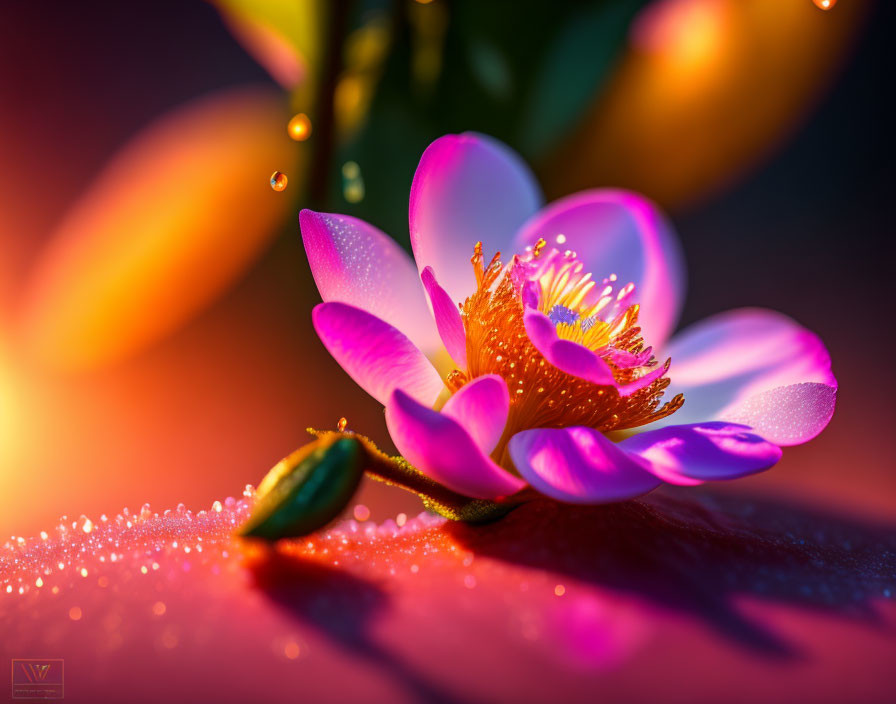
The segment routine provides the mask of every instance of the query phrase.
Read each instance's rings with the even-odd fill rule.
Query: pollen
[[[548,362],[529,339],[524,326],[523,288],[530,287],[538,296],[538,308],[554,322],[558,335],[593,350],[608,363],[618,384],[627,384],[657,369],[658,362],[644,344],[638,324],[639,306],[630,302],[635,287],[628,285],[615,290],[616,277],[612,275],[598,284],[573,252],[548,251],[542,239],[523,257],[517,257],[505,268],[498,252],[486,267],[481,244],[477,244],[471,259],[478,288],[461,306],[467,341],[467,369],[452,371],[446,382],[453,393],[470,380],[485,374],[500,374],[510,390],[510,410],[505,434],[494,455],[497,461],[506,464],[506,443],[513,434],[528,428],[586,426],[604,432],[637,427],[673,414],[685,401],[680,394],[664,404],[661,399],[670,382],[666,375],[670,361],[663,362],[663,374],[641,389],[623,398],[613,386],[600,386],[558,370]]]

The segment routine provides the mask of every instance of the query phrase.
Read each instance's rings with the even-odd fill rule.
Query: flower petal
[[[720,417],[728,421],[748,425],[763,437],[779,445],[789,446],[803,443],[817,436],[827,425],[833,415],[836,402],[837,387],[821,383],[800,383],[775,388],[749,397],[741,402],[733,404],[720,413]]]
[[[494,450],[504,431],[509,411],[509,393],[506,383],[501,376],[491,374],[478,377],[467,384],[449,398],[441,412],[452,418],[462,425],[483,452],[489,454]]]
[[[619,443],[619,447],[624,451],[638,455],[650,463],[650,470],[662,480],[675,484],[697,484],[704,481],[732,479],[766,470],[778,462],[782,453],[779,447],[750,432],[748,427],[724,422],[708,422],[696,424],[671,426],[638,434]]]
[[[524,322],[528,338],[548,362],[561,371],[599,385],[617,386],[610,367],[592,351],[583,346],[569,340],[559,339],[555,326],[546,315],[537,310],[529,308],[524,314]]]
[[[367,311],[339,302],[318,304],[312,311],[313,324],[321,340],[332,356],[359,385],[372,396],[385,405],[395,389],[402,389],[420,402],[433,405],[444,387],[439,374],[418,348],[400,331]]]
[[[314,212],[306,209],[300,213],[301,234],[315,282],[324,302],[339,301],[365,310],[387,322],[402,332],[418,347],[426,351],[432,351],[440,347],[413,260],[392,238],[368,223],[349,216]]]
[[[767,439],[780,445],[792,445],[810,440],[825,427],[834,411],[837,383],[830,369],[830,358],[821,339],[785,315],[765,309],[739,309],[714,316],[690,327],[675,337],[664,352],[672,358],[670,394],[685,393],[685,404],[672,418],[676,423],[715,419],[746,423]]]
[[[400,389],[395,389],[386,408],[386,422],[393,441],[400,452],[409,462],[430,477],[455,491],[474,498],[493,499],[512,494],[525,486],[524,482],[503,469],[484,454],[461,424],[451,417],[420,404]]]
[[[549,245],[561,250],[573,250],[597,280],[615,273],[622,284],[632,282],[636,285],[633,301],[640,303],[639,322],[647,343],[657,347],[662,345],[675,327],[683,301],[685,284],[685,267],[678,240],[671,226],[654,204],[637,194],[623,190],[597,189],[575,194],[552,203],[529,220],[521,229],[514,244],[514,251],[521,251],[543,237]]]
[[[628,454],[595,430],[585,427],[571,427],[560,429],[535,429],[519,432],[510,440],[509,451],[517,470],[539,492],[561,501],[590,504],[620,501],[644,494],[659,486],[660,480],[645,469],[646,462]]]
[[[539,189],[528,167],[511,149],[494,139],[473,133],[446,135],[433,142],[423,154],[414,177],[410,197],[409,220],[411,242],[419,271],[431,265],[437,273],[443,286],[453,301],[461,302],[475,290],[475,278],[469,260],[476,242],[481,241],[488,258],[496,251],[512,254],[509,250],[517,230],[539,207],[541,200]]]
[[[462,318],[459,310],[450,297],[438,283],[435,278],[432,267],[425,267],[421,275],[422,282],[430,301],[438,332],[445,347],[452,359],[461,369],[465,369],[467,364],[466,345],[466,336]]]

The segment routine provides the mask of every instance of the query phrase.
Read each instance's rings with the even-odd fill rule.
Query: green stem
[[[453,491],[423,474],[401,457],[391,457],[380,451],[372,441],[362,435],[350,432],[335,433],[336,434],[357,439],[367,451],[367,460],[363,470],[371,479],[412,492],[421,499],[427,509],[453,520],[475,523],[487,522],[501,517],[531,498],[531,492],[523,491],[499,501],[477,499]],[[329,435],[333,431],[319,431],[309,428],[308,432],[318,437]]]

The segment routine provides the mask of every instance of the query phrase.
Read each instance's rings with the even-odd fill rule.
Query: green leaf
[[[348,503],[356,491],[367,461],[367,452],[356,438],[336,433],[324,433],[316,440],[306,445],[282,460],[268,473],[259,486],[256,505],[249,519],[237,532],[241,535],[272,541],[282,538],[306,535],[324,526],[336,517]]]

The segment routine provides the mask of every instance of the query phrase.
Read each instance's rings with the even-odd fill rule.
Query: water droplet
[[[371,513],[369,508],[363,504],[359,504],[354,507],[353,514],[355,519],[361,522],[367,521],[370,517]]]
[[[304,113],[298,113],[291,118],[288,124],[288,134],[293,140],[300,141],[305,141],[310,137],[312,129],[312,124],[310,118]]]
[[[284,190],[287,186],[288,180],[287,176],[281,172],[275,170],[270,179],[270,184],[272,189],[279,192]]]
[[[556,243],[561,245],[565,243],[567,240],[566,236],[563,234],[558,234],[556,237]]]

